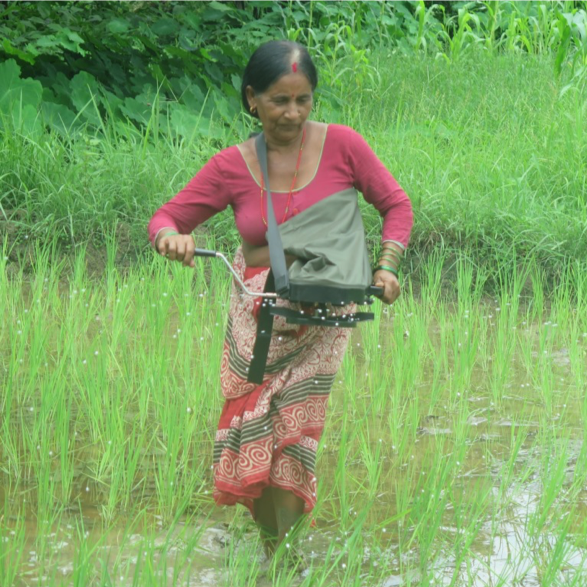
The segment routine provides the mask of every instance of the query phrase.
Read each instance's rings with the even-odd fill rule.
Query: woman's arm
[[[413,215],[411,203],[407,195],[389,171],[379,159],[361,135],[355,131],[349,128],[347,159],[352,175],[353,184],[363,195],[366,201],[373,205],[383,217],[382,242],[388,241],[397,243],[401,247],[407,248],[413,223]]]
[[[411,203],[408,197],[392,175],[378,158],[360,134],[349,128],[348,155],[348,162],[353,174],[353,182],[356,188],[360,190],[367,201],[375,207],[383,217],[382,245],[374,275],[374,284],[385,289],[381,301],[392,304],[400,294],[400,287],[398,279],[398,269],[405,250],[408,244],[413,222],[413,215]]]
[[[398,276],[399,267],[405,250],[402,244],[391,240],[383,242],[375,271],[373,277],[373,281],[374,285],[384,288],[384,292],[381,298],[385,303],[390,304],[394,303],[399,296],[401,292]]]
[[[155,212],[149,223],[149,238],[154,248],[161,254],[172,260],[177,260],[188,266],[194,266],[194,255],[195,243],[191,233],[194,228],[215,214],[225,209],[229,203],[228,190],[224,189],[225,185],[216,157],[213,157],[179,193]]]

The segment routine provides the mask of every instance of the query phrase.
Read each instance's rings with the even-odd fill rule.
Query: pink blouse
[[[285,221],[328,196],[353,186],[384,216],[382,240],[393,240],[407,246],[413,222],[411,203],[394,178],[377,157],[360,134],[344,125],[328,124],[321,158],[315,175],[311,181],[293,192],[289,211]],[[243,239],[252,245],[259,246],[267,244],[265,236],[267,230],[261,215],[261,197],[260,186],[251,173],[240,151],[235,145],[214,155],[175,197],[162,206],[153,216],[149,224],[149,236],[152,243],[160,229],[168,227],[182,234],[190,234],[194,228],[230,205],[233,209],[237,228]],[[272,199],[278,223],[282,221],[289,192],[272,192]],[[263,216],[267,217],[265,193],[263,200],[264,209]]]

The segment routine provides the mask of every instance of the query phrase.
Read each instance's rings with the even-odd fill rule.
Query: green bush
[[[259,43],[274,38],[287,38],[304,42],[314,54],[321,71],[320,98],[335,120],[344,117],[348,93],[359,94],[372,84],[376,72],[369,62],[373,51],[385,49],[403,53],[423,52],[454,63],[475,49],[557,55],[554,65],[557,75],[567,70],[584,78],[587,61],[587,15],[584,2],[357,2],[292,1],[286,2],[109,2],[9,2],[0,13],[0,59],[9,64],[0,75],[0,86],[10,90],[0,101],[0,115],[12,117],[22,90],[27,111],[23,123],[27,129],[43,124],[56,131],[68,135],[84,127],[100,128],[103,120],[129,122],[138,127],[153,123],[151,131],[164,132],[176,137],[222,135],[207,122],[214,116],[230,127],[240,110],[240,75],[249,55]],[[23,78],[38,81],[40,86],[22,82]],[[32,108],[36,108],[40,121],[33,120]]]

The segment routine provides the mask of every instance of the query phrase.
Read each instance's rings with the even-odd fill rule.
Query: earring
[[[257,108],[255,106],[251,106],[250,108],[250,112],[253,116],[256,112]]]

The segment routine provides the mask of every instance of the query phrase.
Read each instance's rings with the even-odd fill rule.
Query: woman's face
[[[246,91],[250,106],[256,109],[263,126],[263,130],[268,139],[280,143],[287,143],[297,139],[302,131],[303,126],[311,111],[313,102],[312,89],[308,78],[300,72],[292,72],[281,77],[264,92],[256,95],[251,86],[247,86]]]

